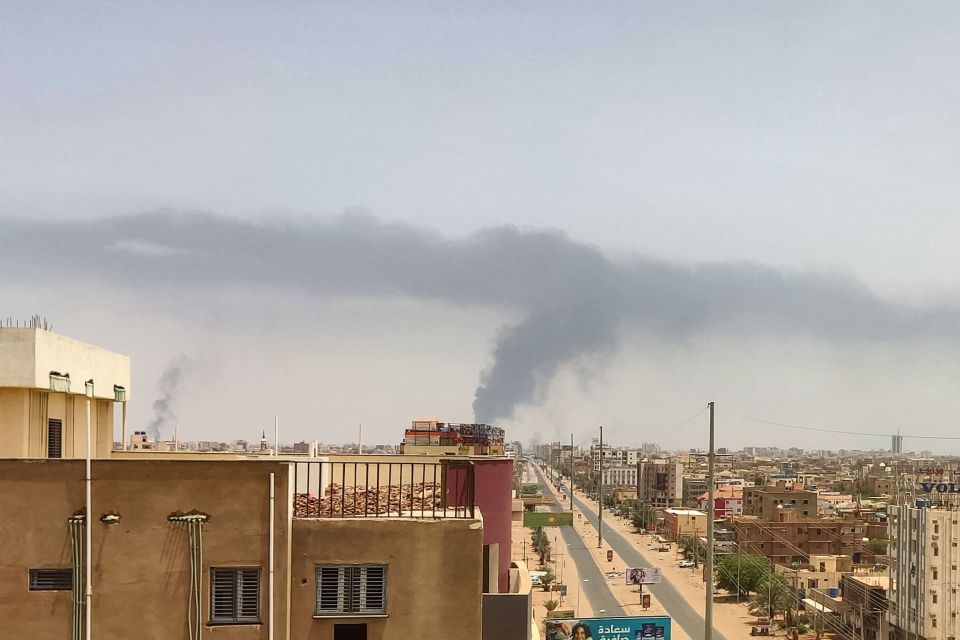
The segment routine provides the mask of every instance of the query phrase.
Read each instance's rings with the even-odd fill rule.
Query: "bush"
[[[551,599],[546,601],[543,603],[545,608],[548,612],[553,612],[559,605],[559,601]]]

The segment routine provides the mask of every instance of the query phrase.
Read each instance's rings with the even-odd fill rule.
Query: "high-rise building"
[[[952,508],[934,507],[892,506],[888,508],[890,519],[889,531],[890,539],[891,573],[888,616],[893,638],[924,638],[928,640],[946,640],[960,636],[960,625],[957,618],[960,553],[960,527],[958,521],[960,514],[954,504]]]
[[[897,455],[902,454],[902,450],[903,436],[898,434],[892,436],[892,440],[891,453]]]

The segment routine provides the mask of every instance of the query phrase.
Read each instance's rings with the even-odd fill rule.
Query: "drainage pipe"
[[[275,548],[275,473],[271,472],[269,475],[269,530],[268,577],[269,581],[268,586],[268,640],[274,640],[274,586]]]
[[[92,585],[92,492],[91,455],[91,405],[92,385],[88,383],[87,387],[86,410],[86,458],[85,471],[86,501],[85,524],[86,524],[84,557],[85,561],[85,640],[92,640],[92,610],[91,603],[93,591]]]

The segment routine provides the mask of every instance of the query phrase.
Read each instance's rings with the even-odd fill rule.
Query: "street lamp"
[[[576,609],[575,616],[579,618],[579,609],[580,593],[581,589],[579,581],[578,583]],[[584,583],[589,582],[589,579],[583,579],[582,582]]]

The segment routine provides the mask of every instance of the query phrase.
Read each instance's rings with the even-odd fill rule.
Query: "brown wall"
[[[189,583],[189,549],[185,525],[169,523],[166,516],[172,512],[197,510],[211,515],[203,529],[204,583],[201,597],[204,623],[209,619],[209,566],[261,566],[261,620],[267,620],[269,472],[276,473],[276,637],[285,636],[288,547],[288,466],[274,462],[235,462],[94,460],[93,465],[93,628],[95,637],[169,640],[187,637],[187,610]],[[60,640],[70,637],[72,592],[29,592],[28,568],[72,566],[67,518],[84,507],[84,462],[67,460],[0,460],[0,597],[3,637]],[[230,639],[266,639],[268,627],[261,625],[207,627],[203,636]],[[106,526],[97,519],[107,511],[121,514],[120,524]]]
[[[420,640],[447,640],[451,638],[479,640],[481,636],[482,548],[483,531],[477,520],[358,519],[323,519],[295,520],[293,524],[292,579],[292,638],[299,640],[332,640],[334,623],[367,623],[369,640],[413,639]],[[314,618],[316,585],[315,565],[368,563],[387,564],[387,617]]]

